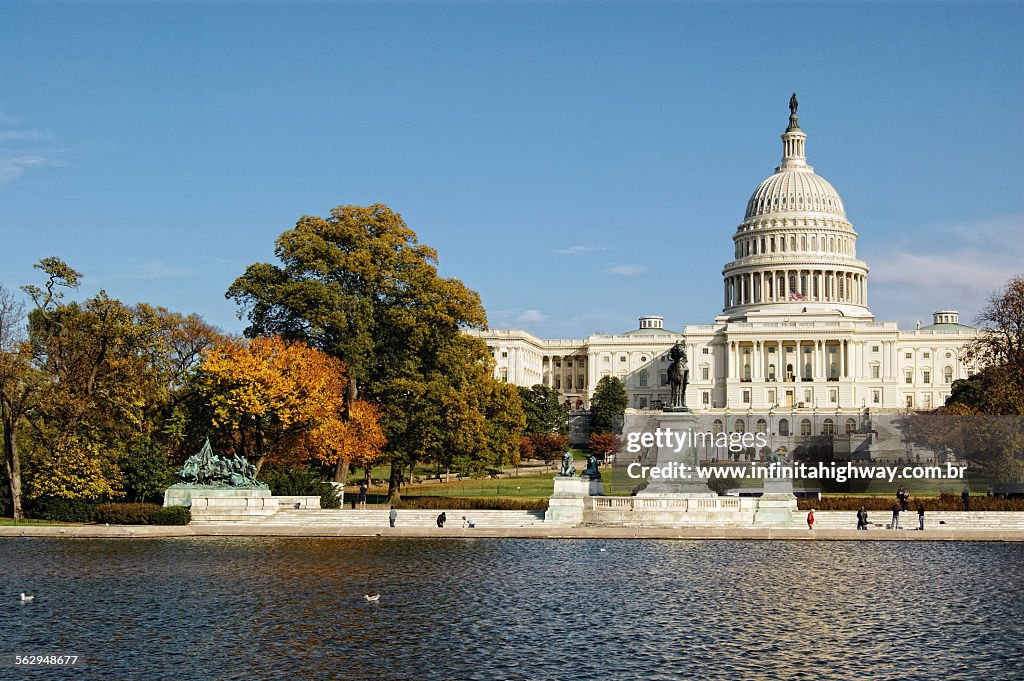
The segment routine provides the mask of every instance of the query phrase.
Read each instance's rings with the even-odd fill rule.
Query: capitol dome
[[[845,219],[845,211],[842,201],[837,192],[829,182],[809,170],[799,171],[792,169],[784,169],[764,180],[753,193],[748,202],[744,220],[773,214],[802,213],[814,212],[827,214]]]
[[[782,136],[783,156],[773,175],[761,182],[747,202],[743,221],[733,235],[734,259],[724,266],[724,313],[732,319],[742,319],[752,315],[792,315],[792,303],[799,303],[798,314],[852,317],[870,317],[867,301],[867,265],[856,257],[857,234],[847,218],[843,202],[835,188],[807,163],[805,149],[807,135],[798,124],[796,95],[790,101],[789,124]]]

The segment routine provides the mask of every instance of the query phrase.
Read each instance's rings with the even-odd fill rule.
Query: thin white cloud
[[[568,255],[590,252],[604,251],[609,249],[604,245],[574,245],[569,247],[560,249],[555,249],[553,252],[557,254]]]
[[[931,311],[941,308],[954,308],[970,314],[982,308],[990,293],[1004,285],[1009,278],[1024,271],[1024,216],[1018,215],[938,227],[931,231],[936,236],[923,243],[919,237],[909,241],[900,235],[890,235],[890,243],[900,244],[893,248],[865,256],[871,268],[869,280],[871,286],[870,301],[877,314],[882,311],[927,320]],[[960,321],[969,323],[971,319],[962,317]]]
[[[13,129],[11,130],[0,130],[0,142],[31,142],[44,141],[53,139],[53,135],[45,131],[30,129]]]
[[[606,272],[617,275],[629,277],[639,275],[644,273],[647,271],[647,267],[639,264],[622,264],[607,269]]]
[[[516,319],[517,324],[538,324],[547,320],[550,316],[538,310],[534,309],[527,309],[520,313]]]
[[[29,170],[38,168],[62,166],[63,162],[57,157],[39,153],[31,154],[9,154],[0,148],[0,184],[10,183],[16,180]]]
[[[21,120],[0,112],[0,184],[7,184],[15,181],[31,170],[65,165],[62,159],[63,151],[58,149],[44,148],[39,144],[53,139],[53,134],[46,131],[19,126]]]

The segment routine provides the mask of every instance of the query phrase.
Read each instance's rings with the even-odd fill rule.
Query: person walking
[[[809,530],[813,530],[814,520],[814,509],[810,509],[810,510],[807,516],[807,522]]]
[[[918,505],[917,511],[919,519],[919,530],[922,531],[924,530],[924,523],[925,509],[923,503],[919,502],[919,507]]]
[[[970,494],[969,490],[966,485],[963,490],[961,495],[962,499],[963,511],[969,511],[969,506]]]
[[[895,530],[899,530],[899,522],[900,506],[898,503],[893,505],[892,510],[892,518],[891,529]]]
[[[392,507],[389,514],[389,521],[390,527],[394,528],[396,526],[397,514],[397,510],[393,507]]]
[[[442,529],[446,520],[446,513],[442,511],[439,515],[436,520],[437,527]]]

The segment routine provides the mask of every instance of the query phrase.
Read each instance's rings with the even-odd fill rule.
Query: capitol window
[[[750,390],[743,390],[742,393],[742,402],[745,404],[749,404],[751,400],[750,399]]]
[[[710,379],[710,368],[707,366],[702,366],[701,370],[701,374],[702,380],[706,381]]]
[[[646,370],[642,370],[638,375],[639,383],[639,387],[644,388],[648,387],[648,374]]]
[[[779,435],[784,436],[789,436],[789,423],[787,419],[781,419],[779,422]]]
[[[925,359],[929,359],[930,357],[930,353],[928,352],[924,352],[923,354],[923,358]]]
[[[881,390],[872,390],[872,404],[881,404]]]
[[[767,422],[764,418],[759,418],[756,423],[756,433],[767,433]]]
[[[876,345],[874,345],[871,347],[871,351],[874,353],[878,353],[880,350],[880,346]]]
[[[823,423],[822,431],[822,435],[833,435],[835,431],[834,424],[833,420],[830,418],[826,418]]]
[[[744,433],[746,426],[744,419],[737,419],[735,422],[733,432],[740,433]]]
[[[953,371],[952,367],[947,366],[944,370],[944,382],[948,384],[952,382],[953,376]]]
[[[852,418],[847,418],[845,425],[845,432],[850,435],[856,431],[856,421]]]
[[[928,370],[924,370],[923,373],[923,383],[926,384],[930,384],[930,371]]]
[[[709,405],[710,401],[710,393],[706,391],[702,392],[702,404],[706,406]]]
[[[809,419],[804,418],[801,422],[801,436],[806,437],[810,437],[812,430],[812,425]]]
[[[876,364],[871,364],[871,379],[880,379],[880,365]]]
[[[905,370],[905,383],[907,384],[911,384],[913,383],[913,379],[912,370]]]

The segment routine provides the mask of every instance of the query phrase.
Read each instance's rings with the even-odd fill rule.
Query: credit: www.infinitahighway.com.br
[[[950,464],[925,466],[900,466],[860,465],[849,462],[839,464],[819,462],[811,464],[804,463],[786,464],[772,463],[767,465],[741,466],[692,466],[675,462],[660,466],[644,466],[634,461],[627,468],[628,475],[635,479],[709,479],[713,478],[754,479],[807,479],[834,480],[841,483],[849,480],[858,479],[894,481],[897,477],[904,479],[962,479],[967,467]]]

